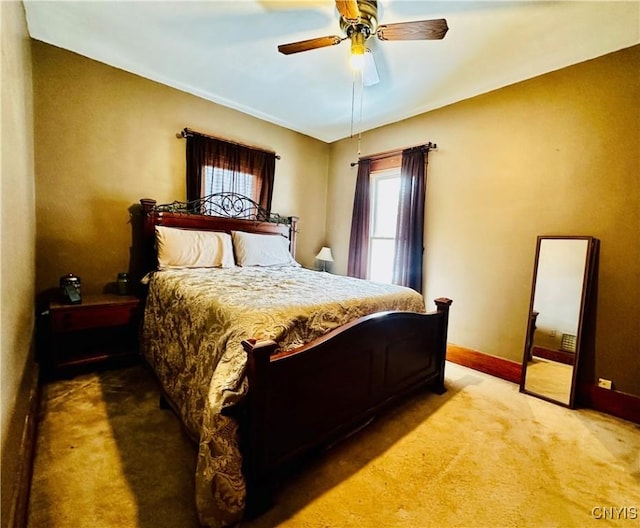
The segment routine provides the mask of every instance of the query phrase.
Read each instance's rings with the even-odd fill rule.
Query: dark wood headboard
[[[195,201],[187,202],[176,201],[168,204],[157,204],[156,200],[145,198],[140,200],[143,212],[143,256],[145,272],[154,270],[158,266],[155,245],[155,226],[162,226],[186,229],[227,232],[238,231],[285,236],[289,241],[290,252],[295,257],[298,216],[285,217],[266,211],[258,204],[249,198],[235,193],[216,193]]]

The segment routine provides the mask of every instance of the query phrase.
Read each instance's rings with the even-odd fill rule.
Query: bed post
[[[297,223],[300,217],[294,216],[288,216],[289,224],[289,231],[290,247],[290,251],[291,255],[295,258],[296,254],[297,230]]]
[[[148,198],[143,198],[139,200],[142,207],[143,217],[143,224],[142,228],[143,240],[143,257],[144,272],[143,275],[156,267],[154,241],[154,236],[155,232],[154,221],[155,221],[153,212],[157,202],[156,200]]]
[[[442,297],[434,299],[434,302],[437,307],[437,312],[442,313],[442,322],[438,343],[439,355],[438,359],[439,367],[439,371],[438,378],[433,387],[434,392],[438,394],[443,394],[446,390],[444,383],[445,363],[446,359],[447,341],[448,322],[449,316],[449,309],[453,301],[450,299]]]
[[[251,339],[241,342],[247,356],[247,373],[249,389],[247,398],[248,402],[248,407],[242,432],[243,436],[242,442],[244,446],[243,468],[247,485],[247,492],[245,514],[246,518],[252,518],[267,510],[272,505],[268,444],[265,440],[268,436],[269,416],[269,393],[270,389],[269,370],[270,358],[278,344],[271,340],[259,341]]]

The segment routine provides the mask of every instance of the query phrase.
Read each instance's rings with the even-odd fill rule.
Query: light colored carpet
[[[570,396],[573,372],[573,366],[550,360],[534,356],[527,366],[527,373],[525,387],[526,390],[536,394],[546,396],[552,399],[568,405],[570,401]]]
[[[640,522],[640,426],[589,410],[571,410],[519,393],[516,385],[452,364],[447,364],[446,395],[421,394],[377,419],[370,426],[313,460],[278,486],[275,507],[259,518],[242,524],[242,528],[315,528],[533,527],[638,526]],[[39,434],[30,503],[28,527],[92,527],[190,528],[198,526],[193,500],[193,475],[196,451],[171,412],[158,409],[158,394],[153,378],[145,369],[139,366],[55,382],[43,387]],[[627,519],[602,519],[603,508],[617,508]]]

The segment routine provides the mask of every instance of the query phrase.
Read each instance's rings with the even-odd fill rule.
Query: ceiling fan
[[[377,0],[335,0],[337,9],[340,14],[340,27],[346,36],[327,36],[279,45],[277,50],[286,55],[336,45],[347,39],[351,40],[351,57],[363,57],[367,50],[365,43],[368,38],[374,34],[381,40],[438,40],[443,38],[448,30],[446,19],[437,19],[377,25]]]

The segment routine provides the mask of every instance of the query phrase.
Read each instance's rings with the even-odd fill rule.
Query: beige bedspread
[[[241,469],[241,458],[237,444],[237,423],[221,412],[224,408],[233,405],[247,393],[247,384],[244,373],[247,358],[240,341],[251,337],[277,341],[280,351],[296,348],[348,322],[368,314],[388,310],[426,312],[422,295],[410,289],[292,267],[280,268],[236,268],[222,269],[171,270],[156,273],[151,277],[143,327],[143,354],[155,371],[163,388],[180,414],[186,427],[200,443],[196,474],[196,502],[201,522],[212,527],[233,525],[241,518],[244,506],[245,489]]]

